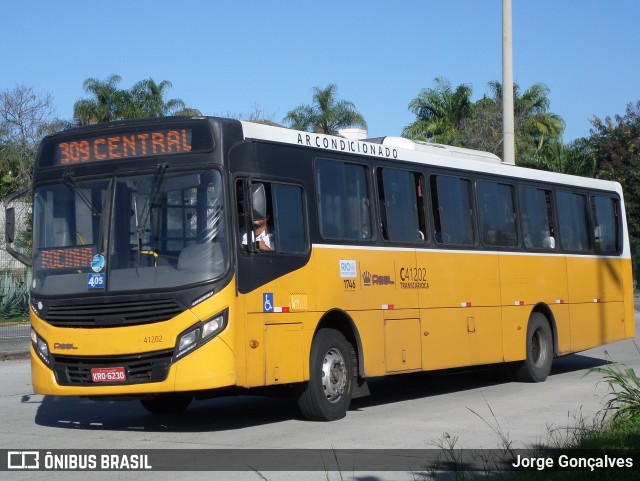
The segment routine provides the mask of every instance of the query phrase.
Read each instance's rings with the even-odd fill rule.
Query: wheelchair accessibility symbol
[[[273,293],[263,293],[263,312],[274,312],[273,295]]]

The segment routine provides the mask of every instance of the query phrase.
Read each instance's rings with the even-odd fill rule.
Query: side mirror
[[[5,225],[6,241],[8,245],[14,242],[15,234],[15,209],[12,207],[8,207],[5,212]]]
[[[32,186],[26,186],[7,197],[4,201],[5,213],[5,225],[6,251],[20,262],[28,266],[31,266],[32,262],[31,258],[23,253],[14,249],[12,245],[14,243],[16,234],[16,217],[15,208],[8,205],[17,198],[23,196],[29,192]]]
[[[264,184],[260,183],[256,184],[252,184],[250,188],[251,192],[251,198],[253,214],[253,219],[265,219],[267,214],[267,203],[265,189]]]

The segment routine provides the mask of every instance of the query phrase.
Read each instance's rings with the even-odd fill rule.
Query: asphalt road
[[[592,423],[601,409],[608,389],[599,375],[588,370],[605,364],[605,351],[614,360],[640,371],[640,352],[632,339],[557,359],[547,381],[538,385],[498,381],[490,370],[476,370],[396,376],[370,380],[371,397],[354,400],[345,419],[327,424],[302,420],[294,401],[287,399],[243,396],[196,401],[183,414],[167,417],[157,417],[146,412],[137,401],[97,402],[75,397],[51,397],[32,394],[28,360],[0,361],[0,449],[164,449],[276,448],[307,449],[429,449],[453,442],[457,448],[500,448],[505,440],[514,448],[524,448],[550,441],[551,437],[568,436],[576,425]],[[191,472],[179,476],[185,479],[358,479],[370,481],[393,479],[416,479],[412,473],[365,473],[361,472],[331,473],[251,472],[214,473]],[[10,472],[10,479],[130,479],[125,473],[82,473]],[[176,479],[176,473],[140,473],[136,479]],[[636,311],[636,331],[640,332],[640,317]]]

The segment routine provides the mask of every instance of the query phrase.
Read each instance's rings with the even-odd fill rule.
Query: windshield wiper
[[[74,178],[72,172],[65,172],[63,175],[63,181],[82,201],[90,210],[93,214],[99,217],[102,215],[101,208],[97,207],[93,201],[93,198],[89,199],[84,192],[83,192]]]
[[[134,212],[136,224],[136,235],[138,247],[138,263],[140,265],[142,249],[142,238],[144,230],[153,208],[157,205],[160,194],[160,190],[168,164],[169,163],[164,162],[159,164],[152,180],[149,192],[141,213],[144,217],[140,220],[138,216],[137,204],[134,200]],[[149,231],[151,231],[151,226],[149,226]]]

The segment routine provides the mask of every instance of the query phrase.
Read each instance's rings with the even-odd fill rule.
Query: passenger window
[[[318,158],[316,165],[318,211],[321,235],[325,239],[371,240],[373,236],[370,207],[370,197],[367,177],[367,168],[362,165]]]
[[[585,252],[591,250],[591,237],[589,234],[589,216],[587,208],[587,200],[585,195],[562,191],[557,193],[558,215],[562,248],[567,251]]]
[[[482,243],[486,246],[514,247],[518,245],[518,241],[514,192],[513,186],[506,184],[488,181],[478,181],[477,186],[477,191],[480,215],[480,224]]]
[[[286,184],[274,183],[272,186],[273,202],[274,224],[274,231],[277,247],[281,252],[294,253],[304,253],[307,249],[303,195],[303,189],[299,186]]]
[[[380,201],[380,212],[383,236],[385,240],[408,242],[424,242],[426,232],[423,202],[422,183],[422,174],[398,169],[384,168],[377,171],[377,182]]]
[[[551,191],[533,187],[521,187],[520,192],[521,222],[522,226],[523,244],[525,248],[532,249],[555,249],[556,245],[553,210],[552,196]]]
[[[441,244],[473,246],[476,241],[474,225],[474,215],[472,199],[472,185],[470,180],[451,176],[433,175],[430,182],[436,242]]]

